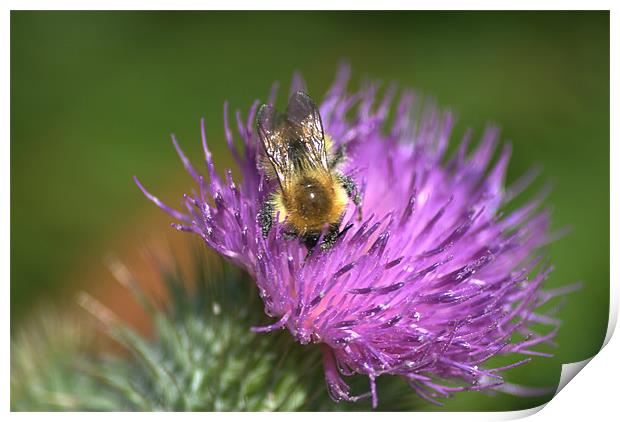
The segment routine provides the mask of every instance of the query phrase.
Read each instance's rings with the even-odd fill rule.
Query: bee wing
[[[313,100],[305,92],[297,91],[290,97],[287,109],[286,116],[287,123],[297,132],[305,145],[307,150],[308,157],[313,165],[320,164],[324,169],[328,169],[328,165],[327,154],[322,123],[319,111]]]
[[[282,126],[279,122],[282,120],[271,105],[263,104],[257,114],[257,128],[260,141],[269,160],[281,185],[285,184],[286,175],[293,171],[293,165],[290,159]]]

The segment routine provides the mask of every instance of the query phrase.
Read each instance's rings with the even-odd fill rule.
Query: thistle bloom
[[[252,329],[259,333],[286,327],[299,343],[322,343],[324,370],[329,393],[333,399],[354,401],[366,396],[353,396],[342,376],[363,374],[369,377],[373,407],[378,403],[374,379],[382,374],[401,375],[416,393],[432,402],[455,391],[491,389],[527,395],[532,391],[504,383],[501,372],[529,361],[529,357],[504,367],[488,368],[485,361],[498,354],[547,355],[531,348],[542,343],[552,343],[560,321],[536,309],[570,288],[542,291],[541,286],[551,270],[539,249],[550,241],[548,212],[539,210],[544,194],[506,215],[500,210],[533,179],[533,170],[507,189],[503,184],[511,149],[506,145],[495,162],[491,163],[498,140],[498,128],[488,127],[477,146],[471,149],[469,132],[453,155],[445,154],[455,117],[430,105],[421,106],[419,96],[405,90],[396,101],[396,87],[391,87],[378,99],[378,84],[368,84],[357,93],[347,94],[348,68],[342,67],[320,107],[324,130],[337,144],[346,143],[347,159],[343,171],[357,182],[363,196],[363,221],[357,221],[355,207],[350,203],[341,226],[353,225],[330,249],[310,254],[298,239],[289,239],[278,222],[265,238],[256,217],[263,202],[273,190],[273,182],[266,179],[259,163],[260,146],[254,124],[258,101],[251,107],[246,119],[236,112],[237,133],[243,143],[241,152],[235,147],[225,105],[226,141],[241,174],[237,179],[227,169],[224,180],[217,174],[207,143],[203,119],[201,127],[208,179],[199,174],[172,138],[184,165],[197,184],[199,190],[184,196],[182,213],[165,205],[135,180],[146,196],[180,222],[175,228],[196,233],[213,249],[248,272],[255,280],[267,314],[277,320],[273,325]],[[545,324],[551,327],[546,334],[532,331],[531,324]],[[295,77],[290,91],[305,90],[301,78]]]

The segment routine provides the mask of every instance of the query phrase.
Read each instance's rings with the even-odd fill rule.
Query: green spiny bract
[[[97,379],[90,376],[81,369],[92,369],[101,372],[105,371],[103,361],[96,369],[93,360],[87,356],[86,350],[93,340],[85,326],[75,315],[62,315],[49,308],[26,323],[11,340],[11,388],[10,407],[14,411],[92,410],[94,411],[117,410],[120,397],[114,392],[102,387]]]
[[[90,327],[76,323],[74,318],[49,318],[49,311],[40,322],[22,330],[12,343],[12,389],[11,406],[13,410],[128,410],[225,411],[296,410],[306,407],[317,407],[311,403],[317,399],[326,399],[317,351],[302,349],[280,333],[271,336],[257,335],[250,332],[251,325],[262,323],[258,297],[248,279],[225,266],[221,274],[211,274],[201,271],[190,288],[178,271],[163,274],[169,297],[164,303],[156,304],[131,282],[131,290],[149,313],[154,323],[153,338],[143,336],[115,318],[93,298],[85,297],[81,303],[102,322],[106,332],[131,353],[127,356],[94,356],[88,353],[93,338],[84,338]]]

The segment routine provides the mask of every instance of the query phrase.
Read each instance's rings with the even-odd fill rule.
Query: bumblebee
[[[310,252],[317,245],[323,231],[327,227],[320,246],[322,250],[330,248],[342,234],[349,229],[350,225],[340,232],[340,226],[349,201],[356,205],[359,217],[361,220],[361,198],[357,187],[352,178],[339,172],[338,167],[344,159],[344,148],[340,147],[332,151],[333,144],[330,137],[324,135],[320,114],[314,102],[306,93],[300,91],[291,95],[285,114],[278,113],[271,105],[262,105],[257,114],[257,132],[263,148],[260,164],[270,180],[277,180],[277,187],[263,204],[257,218],[262,229],[263,236],[267,236],[276,218],[278,222],[287,224],[285,234],[292,238],[298,237]]]

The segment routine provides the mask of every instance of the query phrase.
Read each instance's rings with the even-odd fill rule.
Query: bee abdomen
[[[293,181],[278,193],[273,196],[274,213],[278,214],[278,221],[286,220],[298,236],[306,236],[318,234],[328,225],[338,225],[347,206],[347,194],[343,187],[328,174],[309,175],[305,174]]]
[[[324,222],[329,215],[332,209],[332,200],[333,194],[329,188],[320,183],[315,178],[302,178],[293,189],[291,201],[292,206],[299,218],[312,221]]]

